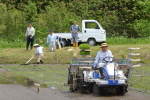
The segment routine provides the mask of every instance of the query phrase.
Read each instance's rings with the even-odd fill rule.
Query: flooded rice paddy
[[[64,86],[67,82],[68,65],[57,64],[45,65],[33,65],[35,64],[29,65],[19,65],[15,64],[17,65],[0,65],[0,87],[2,83],[3,84],[9,84],[11,85],[10,86],[1,86],[4,88],[10,87],[10,90],[9,91],[3,90],[4,92],[1,91],[2,89],[2,88],[0,89],[0,95],[5,96],[1,99],[5,100],[20,100],[20,99],[23,100],[32,100],[30,99],[27,99],[27,97],[33,98],[31,99],[34,100],[34,98],[36,98],[36,100],[51,100],[76,100],[100,100],[145,100],[149,98],[150,98],[150,96],[149,95],[145,95],[141,93],[136,92],[129,89],[129,92],[125,94],[125,96],[116,95],[112,94],[105,94],[100,96],[96,96],[92,93],[85,93],[83,94],[75,92],[73,93],[69,91],[69,87]],[[26,97],[24,98],[20,97],[14,97],[12,97],[16,95],[12,93],[9,93],[10,91],[13,86],[12,84],[17,84],[18,86],[29,87],[29,85],[33,86],[33,84],[34,82],[40,84],[40,87],[50,89],[48,90],[42,90],[42,91],[39,95],[27,95],[28,92],[31,92],[30,94],[32,94],[32,92],[33,91],[27,91],[22,93],[27,93],[25,94],[21,94],[23,90],[24,92],[25,88],[22,90],[19,89],[17,93],[22,95]],[[9,97],[5,92],[8,92],[7,94],[11,95],[9,99],[7,98]],[[38,99],[35,97],[40,97]],[[32,83],[30,84],[29,84],[27,83]],[[11,98],[16,98],[14,99]]]
[[[43,66],[37,65],[1,65],[0,68],[0,84],[19,84],[24,86],[28,86],[29,81],[35,82],[40,84],[41,87],[50,88],[50,89],[59,90],[68,90],[68,87],[64,87],[64,85],[67,81],[67,65],[41,65]]]

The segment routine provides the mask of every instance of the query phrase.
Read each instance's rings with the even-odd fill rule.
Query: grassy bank
[[[25,48],[0,48],[0,64],[6,64],[4,63],[11,64],[19,64],[26,63],[35,53],[35,48],[32,49],[34,50],[25,51]],[[49,52],[48,47],[45,47],[44,50],[44,56],[43,60],[45,64],[68,64],[70,63],[72,58],[80,57],[79,54],[79,49],[68,51],[68,49],[73,49],[73,47],[66,47],[62,49],[57,49],[57,51],[55,52]],[[135,48],[139,47],[142,49],[138,50],[134,50],[133,53],[135,52],[140,53],[140,56],[134,57],[135,58],[139,58],[141,59],[140,63],[150,63],[149,59],[150,59],[149,49],[149,45],[144,44],[126,45],[114,45],[108,44],[109,46],[109,48],[112,52],[115,58],[128,58],[128,52],[129,54],[128,48]],[[91,55],[94,59],[99,50],[100,50],[99,46],[94,46],[92,47],[91,48]],[[34,57],[31,61],[30,63],[36,63],[37,57]]]
[[[129,45],[134,45],[137,44],[135,45],[146,44],[150,44],[149,41],[150,43],[150,39],[148,38],[133,38],[119,37],[114,37],[110,38],[107,38],[107,43],[114,45],[126,45],[124,44]]]

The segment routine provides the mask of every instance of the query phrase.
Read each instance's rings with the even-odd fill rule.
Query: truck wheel
[[[91,46],[95,46],[96,44],[96,42],[94,38],[90,38],[92,39],[88,39],[87,43]]]
[[[100,95],[100,89],[97,84],[94,84],[93,87],[93,93],[97,95]]]
[[[64,48],[66,45],[67,47],[66,40],[62,39],[62,42],[61,42]]]

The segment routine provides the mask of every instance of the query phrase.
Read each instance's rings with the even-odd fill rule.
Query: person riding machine
[[[107,50],[107,48],[108,46],[107,43],[102,43],[101,47],[100,47],[102,50],[99,51],[96,56],[95,61],[93,66],[94,66],[94,68],[96,68],[96,65],[99,70],[99,71],[101,75],[101,79],[103,79],[104,78],[104,75],[103,75],[103,67],[106,66],[106,62],[110,62],[110,61],[112,62],[113,58],[112,52],[110,50]],[[107,57],[106,59],[105,57]],[[104,58],[105,58],[105,59]]]
[[[104,71],[107,71],[106,68],[107,65],[113,66],[113,64],[115,69],[111,69],[114,70],[117,68],[117,65],[118,67],[117,63],[114,63],[114,58],[109,56],[108,56],[104,58],[103,58],[102,62],[104,63],[100,63],[98,64],[94,63],[94,69],[95,71],[98,67],[98,69],[100,73],[100,79],[104,79]]]

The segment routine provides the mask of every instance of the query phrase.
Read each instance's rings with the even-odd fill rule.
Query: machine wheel
[[[93,93],[97,95],[100,95],[100,89],[97,84],[94,84],[93,87]]]
[[[123,86],[119,87],[117,90],[117,94],[121,95],[125,95],[125,87]]]
[[[121,87],[120,88],[120,93],[121,95],[125,95],[125,87],[123,86]]]
[[[82,85],[80,88],[80,93],[84,93],[84,87]]]
[[[71,84],[70,89],[71,90],[69,91],[74,92],[73,86]]]
[[[81,75],[83,76],[78,78],[82,78],[79,83],[79,87],[80,93],[84,93],[85,91],[85,87],[83,86],[84,84],[84,74]]]
[[[76,91],[74,89],[73,83],[74,85],[73,78],[74,78],[72,74],[71,73],[70,80],[70,84],[72,84],[70,87],[70,91],[72,92]]]
[[[94,38],[89,38],[91,39],[88,39],[87,43],[91,46],[95,46],[96,44],[96,42]]]

